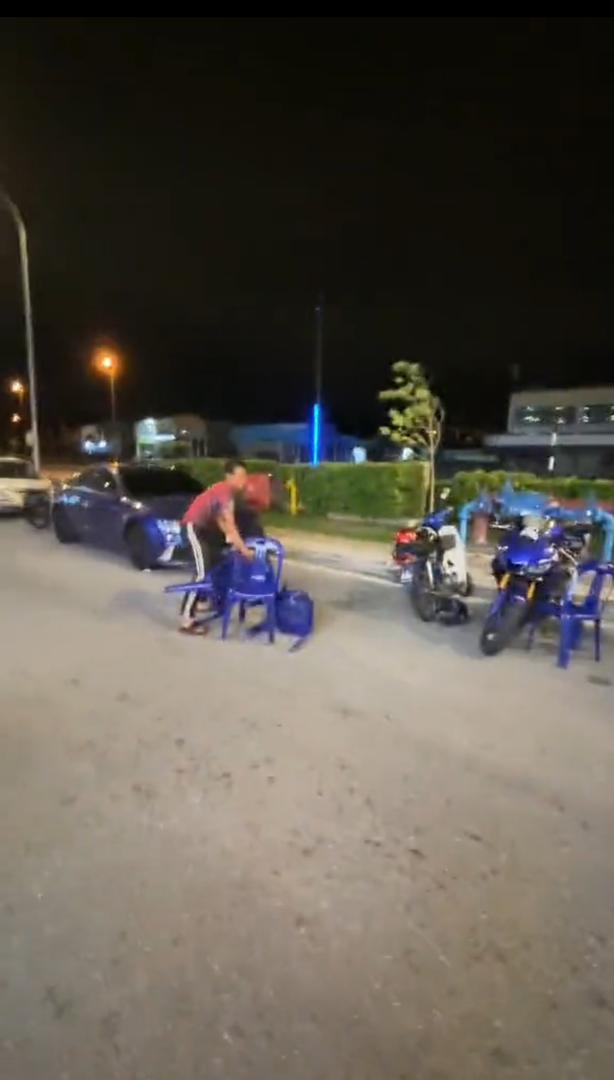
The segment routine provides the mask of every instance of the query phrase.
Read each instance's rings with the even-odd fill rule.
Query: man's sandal
[[[181,626],[178,628],[178,632],[192,636],[205,636],[208,634],[209,628],[200,624],[193,624],[190,626]]]

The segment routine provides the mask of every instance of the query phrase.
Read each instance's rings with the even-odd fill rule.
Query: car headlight
[[[168,543],[175,542],[179,538],[181,531],[181,526],[179,521],[168,519],[157,519],[157,526],[164,536]]]

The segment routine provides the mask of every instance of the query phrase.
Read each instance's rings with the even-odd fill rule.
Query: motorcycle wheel
[[[526,620],[527,612],[525,603],[507,603],[503,609],[496,613],[487,616],[480,637],[480,647],[483,654],[487,656],[495,656],[508,647],[519,632]]]
[[[474,581],[471,575],[467,573],[466,581],[463,589],[460,590],[460,595],[465,598],[469,598],[473,596],[475,591]]]
[[[431,587],[426,565],[422,563],[415,566],[409,591],[412,608],[420,620],[424,622],[433,622],[437,617],[439,607],[437,599]]]

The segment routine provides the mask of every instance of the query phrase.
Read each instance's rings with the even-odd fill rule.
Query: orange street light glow
[[[110,353],[100,353],[95,359],[95,365],[100,372],[109,376],[113,376],[117,375],[118,365],[117,357]]]

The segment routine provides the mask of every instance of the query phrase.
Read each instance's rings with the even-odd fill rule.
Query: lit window
[[[610,423],[614,424],[614,403],[610,404],[594,404],[583,406],[580,411],[580,418],[582,423],[594,425],[605,425]]]
[[[553,428],[559,426],[574,424],[576,417],[576,411],[574,406],[527,406],[519,406],[514,412],[514,422],[516,426]]]

